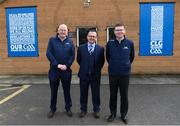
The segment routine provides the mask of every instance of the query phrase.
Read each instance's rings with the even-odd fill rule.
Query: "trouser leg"
[[[70,110],[70,109],[72,106],[72,102],[70,92],[71,80],[72,74],[70,73],[65,73],[61,75],[61,79],[63,90],[64,95],[65,107],[66,110]]]
[[[51,96],[51,99],[50,108],[52,112],[55,112],[56,111],[57,97],[58,90],[59,84],[59,80],[51,81],[50,79]]]
[[[99,112],[100,110],[100,80],[94,77],[91,81],[91,88],[92,96],[93,110],[95,112]]]
[[[118,82],[116,77],[111,76],[109,77],[110,89],[110,97],[109,106],[111,113],[112,114],[116,115],[117,109],[117,100],[118,86]]]
[[[128,111],[128,93],[129,81],[129,77],[124,77],[120,78],[119,82],[120,80],[119,84],[120,82],[120,92],[121,98],[120,96],[121,101],[120,99],[121,103],[120,110],[121,116],[125,117]]]
[[[80,80],[80,102],[81,108],[80,106],[81,111],[86,112],[87,112],[87,107],[88,99],[88,95],[89,81],[88,81],[81,79]]]

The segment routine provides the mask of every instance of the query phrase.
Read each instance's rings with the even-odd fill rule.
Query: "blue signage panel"
[[[21,7],[17,7],[15,8],[6,8],[6,25],[7,29],[8,51],[8,56],[11,57],[34,57],[38,56],[38,48],[37,29],[37,22],[36,11],[36,7],[25,7],[19,8]]]
[[[173,55],[173,45],[174,21],[174,3],[140,3],[140,52],[140,56],[169,56]]]

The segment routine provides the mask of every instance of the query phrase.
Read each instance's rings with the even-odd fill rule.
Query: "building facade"
[[[1,0],[0,7],[0,73],[2,75],[25,74],[47,74],[49,67],[49,63],[46,57],[46,50],[49,38],[56,35],[56,29],[59,24],[64,23],[68,25],[69,29],[70,36],[73,41],[77,52],[77,48],[82,42],[82,37],[84,32],[89,28],[93,28],[97,29],[98,33],[98,43],[105,47],[110,32],[113,25],[123,22],[126,26],[127,37],[134,41],[135,48],[136,52],[136,56],[134,62],[132,66],[132,74],[179,74],[180,72],[180,8],[180,1],[176,0],[110,0],[23,0]],[[174,3],[175,7],[174,10],[174,23],[173,46],[173,54],[170,56],[141,56],[139,52],[140,50],[140,4],[143,3],[160,3]],[[38,56],[34,57],[12,57],[8,56],[7,33],[7,28],[6,9],[10,7],[32,7],[32,6],[36,8],[37,12],[37,22]],[[76,74],[79,68],[76,59],[72,66],[73,73]],[[103,74],[107,74],[107,61],[103,68]]]

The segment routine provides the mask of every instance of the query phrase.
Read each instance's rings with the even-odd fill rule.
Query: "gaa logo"
[[[12,52],[13,51],[35,51],[35,48],[33,44],[14,44],[10,46]]]
[[[151,41],[150,49],[150,53],[153,54],[162,54],[162,51],[163,45],[162,41],[158,40],[157,41],[153,40],[154,41]]]

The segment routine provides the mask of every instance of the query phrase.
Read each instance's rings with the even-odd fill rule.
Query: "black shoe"
[[[47,115],[48,118],[52,118],[54,116],[55,112],[50,111]]]
[[[100,112],[94,112],[94,118],[100,118]]]
[[[124,124],[128,124],[128,121],[127,117],[121,117],[121,119]]]
[[[85,117],[86,113],[87,112],[81,111],[79,115],[80,119],[81,118]]]
[[[72,117],[73,114],[72,114],[71,110],[66,110],[66,112],[67,116]]]
[[[113,114],[112,114],[108,117],[107,122],[112,122],[115,118],[116,116]]]

